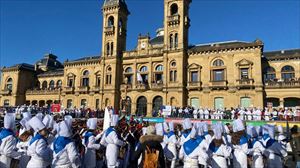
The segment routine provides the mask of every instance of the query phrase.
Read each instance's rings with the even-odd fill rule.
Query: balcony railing
[[[106,35],[110,35],[114,34],[115,28],[114,26],[107,26],[109,27],[104,27],[104,32]]]
[[[154,90],[162,90],[163,88],[163,83],[162,83],[155,82],[151,84],[151,89]]]
[[[254,80],[252,79],[238,79],[237,82],[237,87],[238,89],[243,88],[250,88],[254,87]]]
[[[177,14],[175,15],[168,16],[168,21],[169,25],[175,25],[179,24],[180,20],[180,15]]]
[[[279,80],[277,81],[265,81],[265,88],[300,88],[300,80],[291,80],[285,81]]]
[[[80,86],[79,88],[78,86],[78,91],[81,92],[88,92],[90,88],[89,86]]]
[[[221,80],[223,81],[211,81],[210,84],[210,88],[213,89],[227,89],[227,81],[225,80]]]
[[[100,90],[100,86],[93,86],[93,87],[92,91],[97,92],[101,91]]]
[[[3,95],[10,95],[12,91],[8,89],[3,89],[5,90],[0,91],[0,94]]]
[[[199,81],[192,81],[188,82],[188,84],[187,89],[190,90],[195,90],[200,89],[201,85],[201,82]]]
[[[59,94],[61,90],[59,89],[61,88],[56,88],[54,89],[30,89],[26,91],[26,94],[29,95],[44,95],[55,94]]]
[[[148,89],[148,85],[146,84],[144,84],[140,83],[142,84],[137,84],[136,86],[136,90],[139,91],[144,91]]]
[[[132,84],[122,84],[121,87],[122,92],[123,91],[127,90],[127,91],[132,89]]]
[[[74,91],[74,87],[70,87],[69,86],[65,87],[63,91],[66,93],[73,93]]]

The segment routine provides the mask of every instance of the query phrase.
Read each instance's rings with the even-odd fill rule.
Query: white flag
[[[137,73],[137,81],[142,82],[143,82],[143,79],[140,73]]]

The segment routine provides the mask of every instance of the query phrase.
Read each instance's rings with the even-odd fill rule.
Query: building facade
[[[99,56],[85,57],[75,60],[60,63],[55,55],[49,53],[33,65],[23,64],[2,68],[2,77],[0,99],[2,105],[36,104],[40,106],[59,102],[66,108],[77,107],[103,108],[107,106],[112,106],[116,109],[124,109],[134,114],[151,116],[152,111],[157,110],[163,105],[170,105],[179,107],[189,105],[196,107],[219,108],[227,108],[240,106],[245,107],[264,107],[269,101],[275,106],[300,106],[300,49],[264,52],[262,41],[258,39],[252,42],[234,41],[229,41],[189,46],[188,40],[190,23],[189,14],[189,6],[192,0],[164,0],[164,27],[157,30],[156,37],[152,38],[148,35],[139,35],[137,39],[137,46],[134,50],[126,51],[126,41],[127,19],[130,13],[125,2],[121,0],[105,0],[102,8],[103,20],[102,52]]]

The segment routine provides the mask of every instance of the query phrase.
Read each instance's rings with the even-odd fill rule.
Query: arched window
[[[109,85],[113,82],[112,81],[111,69],[112,71],[111,67],[108,67],[106,73],[106,84]]]
[[[112,16],[111,15],[108,19],[108,27],[110,27],[114,26],[114,17]]]
[[[155,70],[158,71],[163,71],[163,66],[161,65],[157,65],[159,66],[156,66]]]
[[[126,80],[127,78],[127,84],[132,84],[133,80],[132,77],[133,79],[132,75],[133,77],[133,71],[131,67],[129,67],[125,69],[125,75],[124,73]]]
[[[82,75],[83,75],[82,78],[82,86],[84,87],[88,87],[89,85],[89,71],[87,70],[85,70]]]
[[[142,96],[138,98],[137,101],[137,108],[136,106],[137,110],[137,114],[135,115],[140,116],[146,116],[147,114],[147,101],[146,97]]]
[[[147,72],[148,70],[146,66],[142,66],[140,69],[140,72]]]
[[[269,66],[270,67],[268,67],[265,69],[264,80],[267,81],[276,79],[276,73],[274,68]]]
[[[6,89],[10,91],[12,91],[13,82],[12,78],[9,78],[6,83]]]
[[[47,89],[48,85],[47,87],[47,81],[43,81],[42,85],[42,89]]]
[[[52,90],[53,90],[55,86],[55,83],[52,79],[49,84],[49,88]]]
[[[295,76],[295,72],[293,67],[288,65],[284,66],[281,70],[281,78],[284,80],[289,80],[294,78]]]
[[[110,44],[108,42],[106,45],[106,55],[110,55]]]
[[[110,53],[111,51],[110,55],[113,55],[114,50],[113,43],[114,42],[111,42],[110,47]]]
[[[62,86],[62,82],[63,81],[59,80],[57,82],[57,88],[61,88]]]
[[[175,15],[178,14],[178,5],[175,3],[171,5],[170,9],[170,13],[171,15]]]
[[[176,49],[178,46],[178,33],[175,33],[174,42],[175,43],[174,46]]]
[[[87,106],[87,100],[85,99],[81,99],[81,106],[82,108],[86,108]]]
[[[172,82],[176,82],[177,80],[177,75],[176,62],[174,61],[170,63],[170,81]]]
[[[67,108],[72,108],[73,104],[72,106],[73,102],[72,104],[72,99],[68,99],[67,102]]]
[[[212,81],[224,81],[225,79],[225,71],[224,62],[222,60],[218,59],[213,62],[213,66],[211,72],[211,77]]]
[[[169,38],[171,38],[169,40],[171,50],[173,47],[173,33],[172,35],[171,33]]]
[[[213,66],[217,67],[222,66],[224,66],[224,62],[222,60],[218,59],[213,62]]]
[[[163,98],[161,96],[157,96],[153,99],[152,106],[153,107],[152,111],[158,112],[161,108],[163,104]]]

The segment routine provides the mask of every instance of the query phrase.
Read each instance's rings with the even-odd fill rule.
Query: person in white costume
[[[63,121],[58,124],[58,127],[57,131],[58,135],[56,139],[54,141],[52,146],[53,154],[52,167],[55,168],[77,168],[80,166],[80,162],[79,155],[74,142],[73,142],[71,138],[72,136],[71,128],[69,126],[66,121]]]
[[[119,149],[122,146],[126,145],[126,143],[118,138],[118,134],[115,129],[114,127],[117,126],[118,120],[119,120],[118,115],[112,115],[111,120],[110,126],[105,132],[103,137],[100,142],[101,144],[106,146],[106,155],[107,167],[110,168],[117,168],[119,165],[118,159]]]
[[[185,142],[190,139],[190,132],[192,128],[192,123],[190,119],[189,118],[185,118],[187,119],[184,119],[183,124],[183,132],[180,138],[180,146],[182,146],[184,142]]]
[[[0,133],[0,167],[3,168],[10,168],[12,159],[14,158],[17,159],[21,156],[21,153],[17,152],[17,147],[16,149],[17,141],[14,131],[15,127],[15,118],[14,114],[10,113],[7,113],[4,117],[4,129],[3,127]]]
[[[171,166],[169,167],[174,168],[175,168],[175,165],[177,157],[177,149],[176,151],[177,140],[176,136],[174,132],[174,124],[175,123],[171,122],[167,125],[169,125],[169,131],[167,135],[167,142],[166,140],[168,150],[171,152],[173,157],[169,159],[171,159]]]
[[[285,135],[284,134],[283,127],[280,125],[277,126],[278,134],[277,139],[278,143],[280,143],[284,149],[285,147],[286,149],[287,143],[287,139]]]
[[[232,151],[232,148],[224,143],[222,138],[223,126],[219,123],[217,123],[213,125],[214,138],[211,142],[209,146],[208,153],[209,158],[211,158],[210,161],[211,161],[210,166],[214,168],[228,168],[227,160],[230,156]]]
[[[185,142],[179,152],[179,158],[183,160],[184,162],[184,168],[198,168],[199,166],[199,158],[200,156],[208,158],[207,155],[206,151],[202,150],[200,145],[203,140],[204,140],[202,136],[202,138],[197,136],[197,130],[193,127],[190,133],[190,139]]]
[[[255,127],[251,126],[247,126],[247,131],[249,128],[250,137],[251,135],[251,140],[249,144],[249,155],[252,156],[252,160],[251,167],[254,168],[262,168],[264,167],[263,158],[263,154],[265,150],[265,148],[263,144],[259,139],[259,133],[256,131],[259,130]]]
[[[87,120],[87,126],[89,130],[84,133],[84,136],[83,143],[85,147],[85,153],[83,161],[85,168],[95,168],[96,166],[96,150],[100,149],[100,144],[96,144],[97,136],[96,138],[95,131],[97,127],[97,118],[91,118]]]
[[[30,141],[27,153],[31,158],[29,162],[28,163],[27,168],[45,168],[51,164],[52,158],[52,152],[47,143],[48,132],[45,126],[39,118],[35,117],[34,117],[28,121],[30,126],[34,129],[35,133],[35,135]]]
[[[204,124],[200,122],[201,123],[197,123],[197,134],[198,132],[197,138],[201,141],[199,145],[201,151],[199,152],[202,153],[207,153],[207,152],[209,145],[208,141],[205,139],[203,126]],[[204,168],[208,167],[208,163],[207,165],[208,159],[208,155],[206,154],[202,155],[201,154],[198,158],[198,162],[200,167],[204,167]]]
[[[33,134],[33,132],[28,122],[31,119],[28,117],[21,119],[20,123],[22,127],[19,132],[19,137],[20,141],[17,144],[18,152],[22,152],[23,154],[19,160],[19,168],[26,168],[28,163],[30,159],[30,156],[27,155],[27,151],[29,146],[29,142],[31,141]]]
[[[233,167],[247,168],[247,155],[249,151],[248,150],[248,140],[245,131],[245,127],[243,121],[240,119],[238,119],[233,121],[233,129],[232,144],[234,149],[233,156]]]

